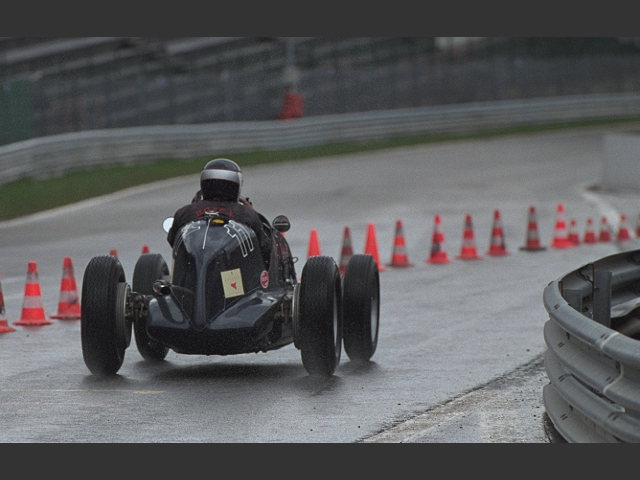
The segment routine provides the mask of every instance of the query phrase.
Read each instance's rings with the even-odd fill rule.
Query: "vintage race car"
[[[342,346],[351,361],[366,362],[375,353],[378,341],[380,293],[378,265],[370,254],[352,254],[343,276],[332,257],[317,255],[308,258],[298,279],[295,269],[296,258],[292,254],[284,234],[291,227],[287,216],[280,215],[271,224],[261,215],[263,227],[271,242],[270,258],[264,259],[255,232],[247,226],[214,213],[185,225],[179,232],[173,248],[171,270],[160,253],[144,253],[136,261],[131,284],[127,282],[123,267],[116,256],[94,256],[85,267],[81,296],[81,336],[83,359],[90,372],[96,375],[114,375],[120,370],[133,333],[137,349],[145,360],[163,361],[170,350],[180,354],[223,355],[270,351],[292,344],[300,351],[303,365],[310,375],[332,375],[340,361]]]

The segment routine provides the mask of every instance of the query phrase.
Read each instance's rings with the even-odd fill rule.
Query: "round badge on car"
[[[260,280],[262,288],[267,288],[269,284],[269,276],[267,271],[262,271],[261,275],[260,276]]]

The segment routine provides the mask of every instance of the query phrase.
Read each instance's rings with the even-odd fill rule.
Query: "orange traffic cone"
[[[339,266],[340,275],[344,275],[348,263],[350,259],[353,255],[353,251],[351,239],[351,235],[349,227],[345,225],[343,233],[343,240],[340,257]]]
[[[554,227],[554,237],[551,246],[553,248],[570,248],[574,246],[572,242],[569,239],[567,227],[566,222],[564,218],[564,206],[560,202],[557,206],[555,226]]]
[[[142,247],[141,253],[144,254],[148,254],[150,251],[149,246],[145,244]]]
[[[365,246],[364,253],[372,255],[374,259],[378,266],[378,271],[384,271],[385,267],[381,263],[379,257],[378,246],[375,227],[374,223],[369,223],[367,229],[367,233],[365,241]]]
[[[81,318],[80,305],[76,282],[74,275],[72,258],[66,256],[63,261],[63,275],[61,281],[59,301],[57,314],[51,316],[51,318],[58,319],[77,319]]]
[[[570,225],[568,234],[568,238],[571,243],[575,246],[579,245],[580,243],[579,235],[577,232],[577,223],[575,219],[571,219],[570,221]]]
[[[1,282],[0,285],[0,333],[7,333],[15,331],[15,328],[11,327],[8,323],[6,316],[4,300],[3,296]]]
[[[321,250],[318,237],[318,233],[316,229],[312,229],[310,232],[310,237],[309,241],[307,258],[314,256],[318,256],[321,255]]]
[[[620,215],[620,221],[616,238],[617,241],[623,243],[631,240],[631,236],[626,222],[626,216],[623,214]]]
[[[117,258],[118,256],[117,250],[115,249],[111,249],[109,255]]]
[[[472,222],[472,216],[466,213],[463,234],[463,239],[460,254],[456,258],[464,260],[473,260],[483,258],[478,253],[475,243],[475,239]]]
[[[601,221],[601,226],[598,239],[599,242],[607,243],[612,241],[611,233],[606,216],[602,216]]]
[[[436,214],[434,218],[434,226],[432,238],[432,244],[429,258],[425,260],[426,263],[435,264],[441,264],[448,263],[451,261],[444,249],[444,243],[445,239],[444,235],[441,231],[441,218],[439,214]]]
[[[494,212],[494,217],[489,250],[488,250],[487,254],[493,256],[503,256],[510,255],[506,248],[503,229],[502,226],[502,222],[500,213],[497,208]]]
[[[537,222],[537,218],[536,211],[534,206],[529,206],[528,218],[527,231],[525,241],[525,245],[519,248],[520,250],[531,251],[539,251],[546,250],[546,247],[541,245],[539,237]]]
[[[593,244],[597,243],[597,239],[593,225],[593,219],[589,216],[586,221],[586,226],[584,235],[583,239],[583,243],[588,244]]]
[[[397,219],[396,224],[393,249],[392,252],[391,260],[388,266],[395,267],[410,267],[414,265],[409,262],[408,255],[406,249],[402,221]]]
[[[41,291],[38,276],[37,265],[35,261],[28,261],[27,275],[24,292],[24,298],[20,321],[13,322],[16,325],[33,326],[53,324],[46,317],[41,298]]]

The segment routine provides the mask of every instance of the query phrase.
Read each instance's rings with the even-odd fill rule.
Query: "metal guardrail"
[[[231,153],[240,151],[285,149],[348,142],[363,142],[394,137],[443,133],[461,133],[514,126],[608,118],[637,116],[640,111],[640,95],[626,93],[496,101],[344,114],[311,116],[290,120],[227,122],[92,130],[42,137],[0,146],[0,185],[26,177],[47,177],[75,169],[101,165],[142,163],[164,158],[184,158]]]
[[[543,302],[550,319],[544,324],[544,336],[547,347],[544,357],[544,364],[550,382],[543,387],[543,399],[546,411],[557,431],[569,442],[640,442],[640,249],[608,256],[586,265],[547,285],[543,294]]]

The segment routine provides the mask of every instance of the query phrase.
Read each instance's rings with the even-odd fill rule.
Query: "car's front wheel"
[[[126,282],[124,270],[118,259],[112,255],[93,257],[85,269],[82,288],[81,335],[82,351],[85,364],[94,375],[115,375],[122,365],[126,348],[130,345],[132,323],[127,306],[129,300],[130,290],[129,286]]]
[[[342,292],[341,279],[337,265],[331,257],[321,256],[311,256],[303,268],[297,298],[296,318],[299,341],[296,342],[300,349],[303,365],[309,374],[325,375],[329,376],[333,374],[340,360],[342,340]]]

